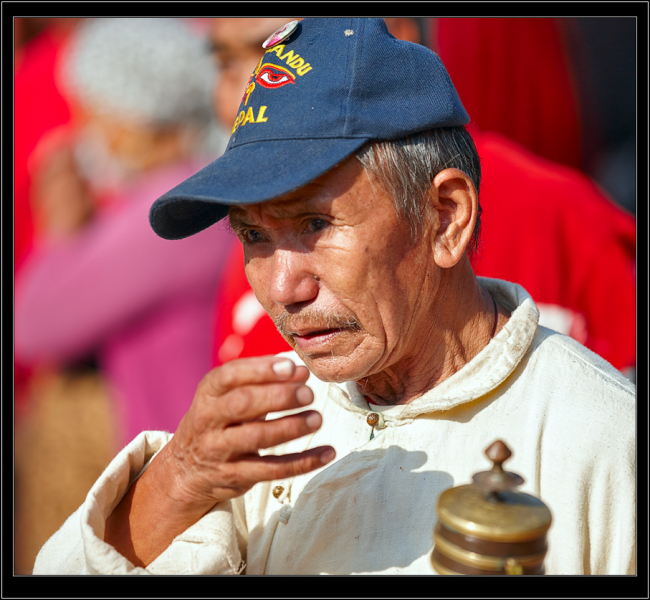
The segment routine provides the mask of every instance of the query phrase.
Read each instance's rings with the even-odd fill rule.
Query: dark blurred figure
[[[637,23],[635,18],[580,18],[559,20],[571,57],[581,103],[583,169],[608,191],[618,203],[632,213],[636,214],[636,147]]]
[[[533,297],[540,311],[540,323],[580,341],[633,379],[636,356],[636,336],[635,219],[609,201],[589,179],[579,171],[545,159],[497,132],[483,131],[471,105],[480,101],[478,93],[467,101],[453,74],[454,66],[462,65],[472,54],[454,58],[449,54],[466,52],[475,46],[464,37],[454,40],[443,37],[451,42],[441,58],[448,68],[473,123],[468,128],[474,138],[482,162],[483,176],[480,194],[482,209],[482,248],[471,260],[477,275],[504,279],[521,284]],[[552,99],[547,106],[534,96],[538,85],[555,81],[560,98],[570,98],[570,81],[563,56],[556,46],[555,51],[531,52],[531,69],[537,69],[537,79],[529,75],[520,89],[512,73],[495,76],[493,84],[477,75],[486,95],[493,94],[494,119],[499,119],[512,109],[514,122],[533,121],[519,131],[520,137],[530,145],[537,139],[541,148],[563,153],[567,162],[580,162],[576,104],[563,105]],[[233,248],[216,317],[214,365],[236,358],[280,352],[290,349],[257,301],[245,277],[241,244]],[[247,37],[246,30],[257,30],[261,24],[233,23],[217,19],[212,30],[213,44],[223,53],[236,54],[236,39]],[[426,19],[386,18],[388,28],[396,37],[418,43],[429,26]],[[520,59],[503,50],[490,58],[466,64],[467,73],[508,71],[507,66]],[[525,18],[521,32],[513,31],[514,39],[507,43],[542,43],[548,24],[527,28]],[[262,54],[261,41],[282,23],[273,22],[257,34],[257,54],[249,50],[249,74]],[[483,110],[474,106],[478,114],[487,114],[487,122],[497,126],[499,121],[490,121],[490,105]],[[476,27],[478,39],[483,26],[468,18],[466,27]],[[243,92],[248,76],[242,74],[240,83]],[[441,18],[438,30],[447,26],[441,22],[458,20]],[[556,35],[548,40],[551,46],[560,40]],[[570,124],[558,129],[556,121]],[[511,251],[513,245],[519,249],[514,257]],[[230,110],[236,111],[240,96]],[[218,111],[226,116],[225,104]],[[464,72],[460,78],[471,83]],[[451,30],[462,25],[450,23]],[[503,106],[497,101],[504,96]]]
[[[39,17],[23,18],[14,18],[14,59],[16,63],[22,59],[22,52],[25,46],[41,33],[45,30],[52,26],[52,22],[56,19]],[[70,19],[71,22],[77,19]]]
[[[211,96],[214,73],[205,42],[187,27],[188,23],[177,19],[88,19],[76,29],[65,49],[58,76],[74,117],[72,125],[51,130],[30,155],[30,200],[36,234],[34,246],[17,273],[15,305],[15,345],[17,357],[35,372],[17,442],[16,467],[22,490],[16,518],[24,547],[19,555],[28,573],[38,548],[81,500],[114,452],[143,429],[173,430],[191,402],[197,384],[210,366],[211,311],[230,234],[215,228],[194,239],[171,244],[155,236],[148,223],[148,207],[159,196],[218,155],[220,142],[213,122]],[[100,447],[109,449],[102,454],[103,464],[88,460]],[[96,402],[97,393],[111,403]]]

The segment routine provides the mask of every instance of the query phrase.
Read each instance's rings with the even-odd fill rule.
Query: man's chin
[[[320,353],[303,353],[297,348],[295,348],[296,352],[304,362],[307,367],[316,377],[322,381],[336,383],[343,383],[349,381],[355,381],[365,376],[368,371],[368,365],[359,363],[358,358],[356,361],[353,353],[350,355],[343,355]]]

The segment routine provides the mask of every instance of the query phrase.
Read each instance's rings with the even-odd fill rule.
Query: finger
[[[236,467],[239,471],[241,478],[247,481],[250,485],[262,481],[271,481],[281,479],[285,479],[304,474],[322,467],[332,461],[336,455],[334,448],[330,446],[322,446],[297,453],[282,455],[269,455],[248,457],[236,463]]]
[[[270,412],[277,412],[304,407],[312,403],[314,398],[313,391],[302,383],[287,382],[252,386],[243,386],[231,391],[217,399],[213,402],[215,415],[218,415],[219,422],[231,425],[255,420],[265,416]]]
[[[215,499],[219,502],[241,496],[258,482],[286,479],[301,475],[322,467],[332,461],[336,455],[335,450],[329,446],[323,446],[297,453],[282,455],[271,455],[261,456],[254,454],[241,457],[237,462],[225,463],[220,466],[219,473],[219,483],[210,487],[210,498]]]
[[[199,385],[199,389],[209,395],[219,396],[235,388],[249,384],[259,384],[283,381],[296,381],[305,382],[309,376],[309,371],[304,367],[297,367],[294,362],[287,358],[271,356],[258,357],[234,360],[212,370],[205,376]]]
[[[322,424],[322,417],[317,411],[305,411],[298,414],[263,422],[253,421],[224,430],[219,437],[219,445],[224,446],[234,455],[254,453],[261,449],[269,448],[304,436],[318,430]]]

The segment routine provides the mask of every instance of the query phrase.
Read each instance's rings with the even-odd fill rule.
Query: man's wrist
[[[170,519],[183,521],[188,520],[196,521],[213,507],[217,503],[218,499],[202,497],[190,490],[187,484],[189,468],[176,458],[174,454],[174,438],[154,457],[143,477],[148,473],[146,486],[161,508]]]
[[[176,476],[170,466],[169,452],[166,445],[152,461],[144,473],[133,483],[125,496],[108,518],[106,523],[105,540],[136,566],[145,567],[166,550],[174,539],[195,523],[213,507],[215,503],[191,501],[180,492]]]

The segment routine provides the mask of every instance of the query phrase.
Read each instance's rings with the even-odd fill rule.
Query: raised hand
[[[271,356],[236,360],[215,369],[206,375],[199,385],[192,405],[182,420],[173,438],[159,453],[107,521],[106,541],[113,545],[136,565],[145,566],[165,549],[172,539],[199,519],[216,504],[242,495],[258,482],[285,478],[306,473],[322,466],[334,458],[334,450],[330,447],[313,448],[296,454],[260,456],[259,451],[304,436],[318,429],[322,421],[320,414],[309,410],[272,420],[265,420],[267,413],[301,408],[313,402],[313,392],[305,384],[309,376],[309,371],[287,359]]]

